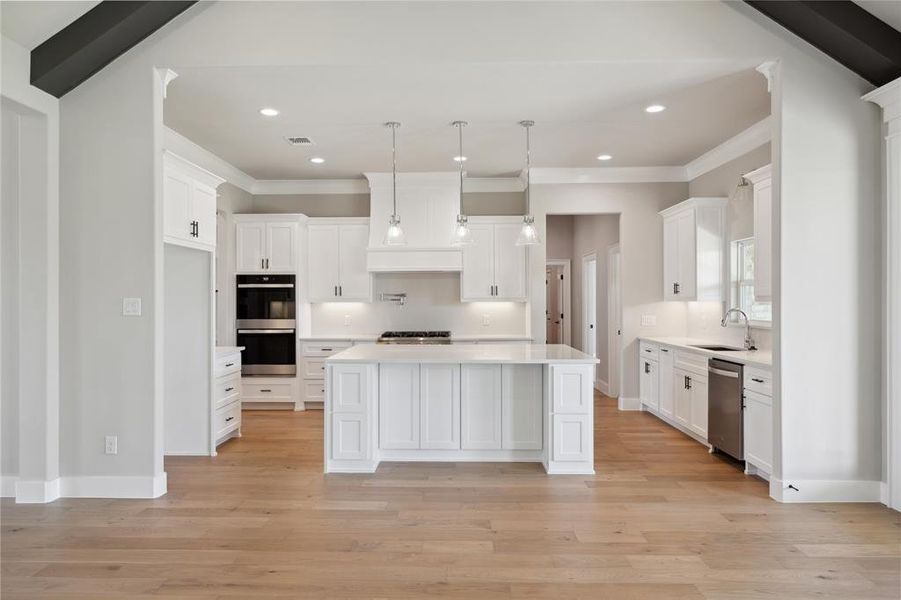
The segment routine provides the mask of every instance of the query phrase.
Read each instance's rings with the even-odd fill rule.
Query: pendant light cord
[[[390,125],[392,129],[392,175],[393,207],[393,211],[392,215],[396,220],[396,181],[397,177],[396,170],[396,129],[399,123],[393,122]]]
[[[462,129],[467,123],[463,121],[455,121],[454,124],[458,127],[459,141],[459,181],[460,187],[459,210],[459,215],[464,216],[463,205],[463,165],[464,161],[463,148],[463,140]]]
[[[530,141],[530,128],[534,125],[534,121],[530,120],[520,121],[520,125],[524,127],[526,132],[526,199],[526,216],[531,215],[530,204],[530,178],[531,164]]]

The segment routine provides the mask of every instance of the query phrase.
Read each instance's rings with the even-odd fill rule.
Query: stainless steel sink
[[[737,347],[733,347],[721,345],[706,345],[701,344],[697,345],[690,345],[691,347],[713,351],[744,351],[744,348]]]

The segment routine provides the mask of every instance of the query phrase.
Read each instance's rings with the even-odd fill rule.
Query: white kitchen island
[[[381,461],[394,462],[417,461],[541,462],[548,474],[593,474],[593,369],[597,359],[565,345],[510,344],[394,345],[365,344],[355,346],[326,358],[325,431],[325,472],[362,473],[374,472]]]

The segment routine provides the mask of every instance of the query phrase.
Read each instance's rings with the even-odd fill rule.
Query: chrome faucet
[[[727,321],[731,313],[735,312],[744,318],[746,330],[745,334],[744,347],[747,350],[757,350],[754,340],[751,336],[751,330],[749,317],[743,310],[736,308],[730,308],[725,313],[721,322],[722,327],[727,327]]]

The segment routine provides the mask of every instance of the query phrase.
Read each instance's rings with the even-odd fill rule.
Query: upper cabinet
[[[523,301],[527,300],[527,247],[515,245],[521,226],[521,218],[512,218],[470,217],[470,227],[474,243],[463,248],[463,266],[461,276],[461,300],[466,301],[490,301],[494,300]]]
[[[663,219],[663,295],[665,300],[690,301],[722,301],[724,297],[725,251],[725,216],[727,198],[692,198],[660,212]]]
[[[295,215],[235,214],[234,218],[236,223],[236,273],[296,273],[298,269],[300,249],[300,239],[299,228],[302,215]]]
[[[164,151],[163,162],[164,242],[210,251],[216,250],[216,212],[217,202],[216,189],[224,180],[168,151]]]
[[[772,297],[772,169],[770,164],[744,175],[753,186],[754,238],[755,259],[754,264],[754,295],[756,301],[770,301]]]
[[[369,237],[369,218],[311,218],[308,222],[308,294],[310,302],[361,301],[371,302],[372,292],[372,278],[366,267],[367,245]]]

